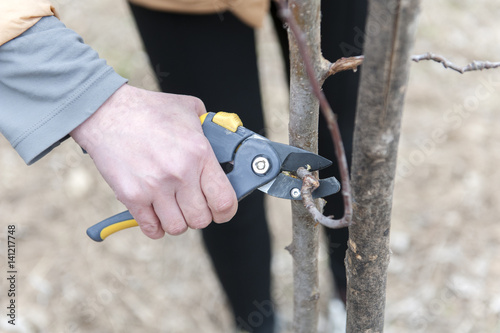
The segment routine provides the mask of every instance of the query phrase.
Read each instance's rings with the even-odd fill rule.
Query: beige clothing
[[[228,10],[233,13],[244,22],[253,27],[260,27],[267,12],[269,7],[269,0],[130,0],[131,2],[151,9],[174,12],[198,14],[205,14],[221,12]],[[42,17],[47,16],[57,15],[56,11],[49,0],[0,0],[0,45],[1,45],[20,35],[38,22]]]
[[[56,14],[54,7],[51,4],[49,0],[0,0],[0,45],[1,45],[18,36],[38,22],[43,16],[51,16]]]
[[[229,10],[245,23],[253,27],[260,27],[269,8],[269,0],[130,0],[132,3],[153,9],[172,12],[199,14],[205,14],[221,12]]]

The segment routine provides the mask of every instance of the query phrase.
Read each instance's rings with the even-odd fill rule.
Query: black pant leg
[[[153,11],[131,4],[132,10],[151,62],[152,67],[157,73],[161,88],[164,92],[193,95],[202,99],[208,111],[222,111],[238,113],[246,127],[258,132],[264,129],[257,65],[254,35],[254,31],[229,13],[209,15],[187,15]],[[224,224],[212,224],[202,231],[206,248],[210,255],[216,272],[227,295],[234,313],[236,324],[251,332],[273,332],[274,318],[271,302],[270,283],[270,238],[265,216],[262,193],[257,191],[240,202],[238,212],[231,222]]]

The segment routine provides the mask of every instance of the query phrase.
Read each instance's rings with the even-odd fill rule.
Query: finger
[[[147,206],[143,207],[130,207],[129,210],[141,229],[142,232],[148,237],[154,239],[158,239],[163,237],[165,233],[161,226],[160,221],[157,216],[152,206]]]
[[[212,214],[213,221],[219,223],[227,222],[234,216],[237,210],[238,204],[235,192],[228,179],[214,155],[206,164],[201,175],[201,187],[206,199]]]
[[[171,235],[179,235],[185,232],[188,227],[186,223],[183,215],[178,205],[176,200],[175,195],[169,193],[162,196],[156,198],[153,204],[154,210],[156,214],[160,220],[163,230],[167,233]]]
[[[189,184],[184,185],[176,194],[176,199],[186,222],[189,227],[195,229],[202,229],[209,225],[212,220],[212,214],[207,204],[207,201],[200,187],[199,180],[193,178],[193,181]]]

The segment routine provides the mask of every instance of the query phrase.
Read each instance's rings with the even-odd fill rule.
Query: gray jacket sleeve
[[[27,164],[33,163],[42,157],[66,138],[71,131],[94,113],[126,80],[119,75],[87,45],[83,41],[79,35],[67,28],[56,17],[44,17],[35,25],[18,37],[0,46],[0,131],[8,140]]]

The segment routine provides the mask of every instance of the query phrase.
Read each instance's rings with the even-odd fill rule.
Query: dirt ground
[[[80,332],[91,333],[114,332],[232,332],[225,300],[200,241],[200,233],[192,230],[179,237],[167,236],[158,242],[147,239],[137,229],[125,231],[99,244],[90,241],[85,234],[86,227],[123,209],[88,159],[70,139],[35,165],[27,167],[3,137],[0,141],[0,210],[2,214],[0,234],[0,258],[1,332]],[[500,160],[500,70],[459,74],[434,63],[413,64],[404,116],[394,201],[391,239],[392,255],[387,289],[386,332],[500,332],[500,224],[499,164]],[[464,64],[472,60],[500,60],[500,3],[492,0],[436,1],[423,1],[415,55],[429,51],[447,56],[457,64]],[[129,78],[132,85],[154,89],[156,85],[128,11],[122,0],[83,1],[55,0],[63,21],[78,32],[122,75]],[[288,202],[270,198],[268,203],[274,247],[273,268],[275,302],[286,331],[292,315],[292,259],[284,249],[291,239]],[[286,90],[274,39],[267,28],[258,32],[265,102],[272,139],[286,143]],[[16,326],[9,325],[5,313],[7,304],[7,224],[16,226]],[[329,294],[326,250],[320,254],[324,308]],[[323,328],[327,312],[323,310],[321,322]]]

